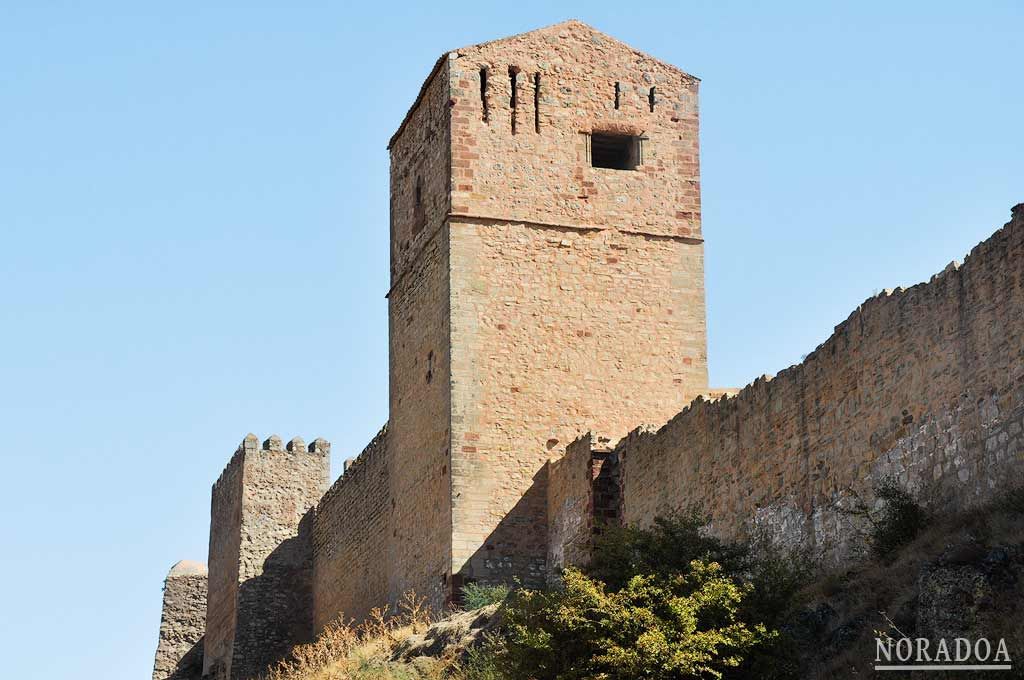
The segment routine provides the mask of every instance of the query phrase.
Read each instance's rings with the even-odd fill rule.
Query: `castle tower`
[[[164,584],[162,612],[158,644],[154,663],[153,680],[200,680],[203,662],[203,637],[206,621],[207,569],[205,564],[187,560],[182,560],[175,564],[169,572]]]
[[[330,444],[319,438],[307,447],[301,438],[294,438],[285,446],[280,438],[272,435],[261,445],[253,434],[247,435],[215,484],[212,491],[207,606],[202,675],[220,680],[255,677],[297,644],[312,640],[312,509],[328,487]]]
[[[392,496],[388,599],[411,587],[435,599],[454,593],[463,581],[543,583],[545,573],[546,496],[542,468],[580,434],[592,430],[619,437],[641,422],[664,422],[707,388],[706,337],[698,157],[697,79],[576,21],[446,53],[436,64],[391,142],[390,414],[388,442]]]

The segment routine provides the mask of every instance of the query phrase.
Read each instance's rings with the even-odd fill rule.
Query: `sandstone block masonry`
[[[1014,207],[1011,221],[971,252],[962,265],[953,264],[926,283],[885,292],[865,302],[801,363],[772,378],[762,377],[733,396],[713,401],[698,399],[660,428],[639,428],[620,441],[612,453],[622,468],[621,504],[625,523],[644,525],[671,511],[697,505],[710,515],[712,531],[727,538],[747,538],[761,533],[783,544],[805,546],[832,562],[850,558],[864,545],[848,511],[860,500],[872,501],[872,488],[884,480],[893,479],[928,506],[941,511],[972,508],[1024,482],[1024,204]],[[580,561],[578,533],[564,530],[587,523],[584,504],[591,488],[573,481],[590,471],[589,441],[581,440],[551,471],[550,487],[575,489],[575,495],[558,498],[549,510],[555,522],[548,554],[571,553]]]
[[[699,193],[697,79],[579,23],[569,23],[459,50],[443,57],[433,78],[446,80],[448,167],[445,219],[427,228],[437,232],[447,251],[447,295],[430,303],[447,321],[450,336],[442,346],[450,376],[448,398],[451,533],[450,572],[454,589],[463,581],[543,583],[547,574],[545,461],[582,433],[594,428],[618,439],[638,422],[669,417],[707,387],[703,262]],[[410,129],[403,125],[391,146],[394,159]],[[395,205],[400,215],[415,215],[414,206]],[[398,234],[406,220],[395,220]]]
[[[207,565],[185,560],[174,565],[165,580],[161,623],[152,680],[198,680],[202,675],[203,652],[203,637],[206,625]]]
[[[386,604],[389,600],[387,561],[395,539],[393,527],[393,511],[388,462],[388,431],[385,426],[350,465],[318,503],[315,514],[312,548],[314,559],[313,602],[314,627],[318,631],[339,616],[355,616]]]
[[[254,677],[296,644],[313,639],[312,556],[312,510],[326,490],[329,477],[329,444],[320,438],[308,446],[298,437],[285,446],[280,438],[273,435],[261,444],[254,435],[247,435],[213,488],[212,498],[206,633],[204,644],[203,677],[230,679]]]

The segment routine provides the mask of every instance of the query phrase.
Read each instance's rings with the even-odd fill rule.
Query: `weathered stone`
[[[185,560],[174,565],[165,580],[162,613],[158,644],[154,665],[153,680],[199,680],[202,673],[203,659],[203,636],[206,624],[207,572],[206,564]]]
[[[294,446],[286,450],[280,437],[273,435],[260,448],[256,436],[247,435],[213,488],[211,508],[210,559],[207,617],[203,664],[203,675],[227,679],[255,677],[297,644],[310,641],[313,637],[312,552],[312,509],[326,490],[329,477],[329,446],[323,442],[314,447]]]

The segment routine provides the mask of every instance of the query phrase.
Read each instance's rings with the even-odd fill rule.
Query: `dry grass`
[[[1020,545],[1024,536],[1024,515],[1019,508],[996,502],[989,506],[951,516],[934,517],[929,525],[910,543],[891,555],[891,559],[868,561],[846,572],[827,575],[804,590],[800,599],[811,604],[825,604],[835,612],[822,638],[811,652],[811,667],[807,680],[832,680],[843,677],[874,677],[871,670],[875,631],[888,631],[894,626],[904,631],[914,631],[917,612],[918,580],[923,566],[944,556],[970,563],[980,558],[986,545]],[[1005,637],[1008,645],[1017,643],[1016,649],[1024,649],[1024,629],[1019,624],[1018,608],[1024,585],[1019,585],[1015,592],[1004,593],[1006,601],[995,603],[986,615],[985,628],[988,638]]]
[[[375,608],[363,623],[356,625],[342,617],[327,625],[314,642],[294,647],[289,657],[275,665],[263,676],[263,680],[441,680],[453,664],[453,659],[419,660],[408,663],[391,662],[390,657],[397,644],[409,636],[424,632],[433,620],[425,604],[425,599],[407,592],[399,605],[399,613],[392,617],[385,608]]]

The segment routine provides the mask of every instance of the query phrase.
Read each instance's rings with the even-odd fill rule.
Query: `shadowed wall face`
[[[202,674],[203,652],[203,637],[206,624],[207,570],[205,565],[182,560],[173,567],[165,581],[161,622],[152,680],[199,680]]]
[[[214,488],[211,523],[210,576],[211,586],[204,674],[220,678],[247,678],[256,676],[296,645],[313,639],[312,550],[313,507],[326,490],[329,472],[329,443],[319,439],[307,447],[301,439],[293,439],[286,448],[276,435],[270,438],[260,447],[255,436],[247,436]]]

